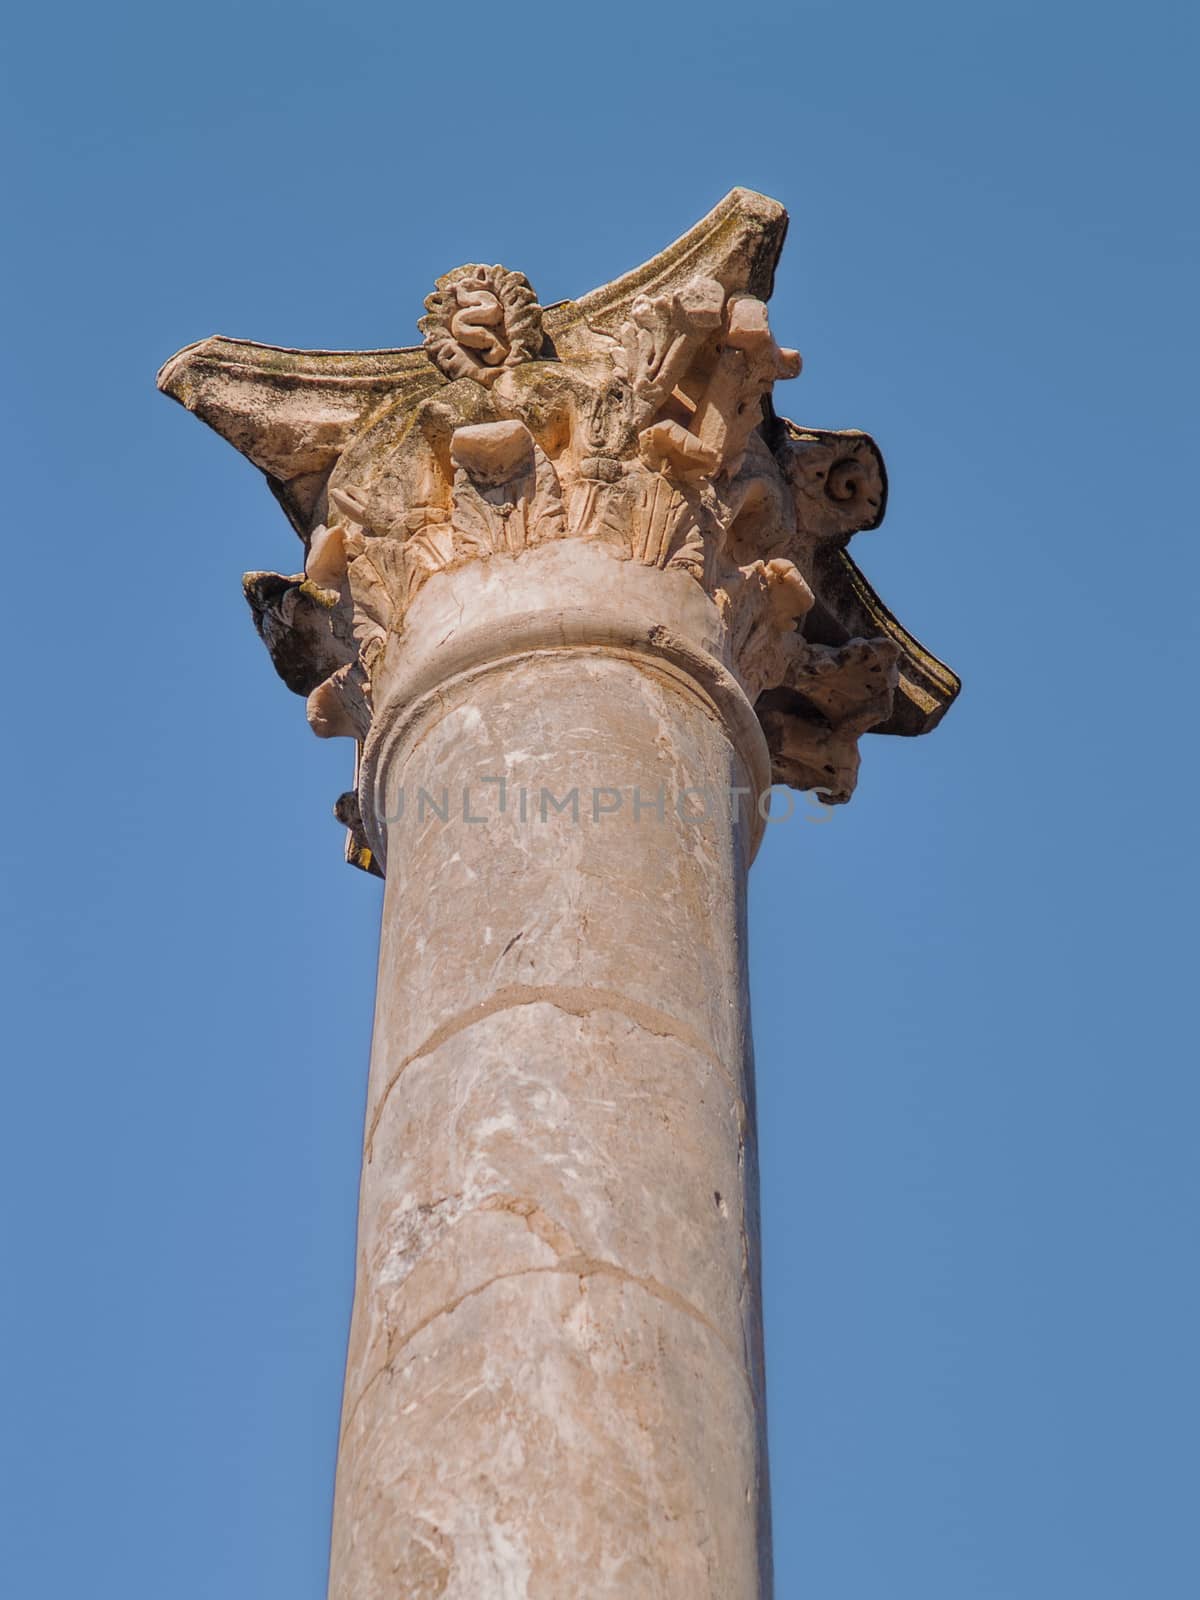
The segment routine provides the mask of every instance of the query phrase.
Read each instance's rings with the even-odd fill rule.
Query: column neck
[[[582,541],[562,541],[514,556],[499,555],[435,575],[424,585],[407,614],[403,631],[392,637],[376,671],[371,724],[360,765],[358,794],[365,835],[383,868],[387,854],[386,817],[395,811],[396,769],[426,727],[488,675],[528,658],[601,655],[624,659],[697,700],[721,726],[739,761],[753,855],[765,826],[758,801],[771,784],[770,756],[759,718],[729,662],[729,631],[707,593],[686,574],[644,567],[621,558],[606,547]]]

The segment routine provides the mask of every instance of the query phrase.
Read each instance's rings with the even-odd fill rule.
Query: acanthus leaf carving
[[[891,639],[855,639],[839,647],[802,642],[790,660],[783,682],[767,691],[757,705],[771,754],[773,780],[798,789],[813,789],[825,804],[845,803],[854,792],[860,763],[858,739],[889,716],[897,681],[900,649]]]
[[[731,654],[746,693],[753,702],[771,684],[782,682],[802,641],[796,629],[815,601],[811,590],[796,566],[785,558],[774,558],[766,562],[759,560],[726,575],[717,591],[717,601],[724,614],[729,636]]]
[[[457,556],[480,557],[501,553],[514,554],[565,534],[565,514],[557,474],[523,422],[512,420],[457,428],[451,439],[451,459],[455,469],[452,497],[453,552]]]
[[[861,731],[920,732],[934,724],[957,691],[957,680],[896,623],[844,551],[851,534],[881,521],[887,495],[882,458],[867,434],[802,429],[773,414],[773,385],[800,373],[800,356],[776,343],[765,304],[786,218],[775,202],[738,190],[690,234],[625,280],[543,311],[526,276],[501,265],[467,265],[442,276],[426,302],[421,349],[355,354],[292,352],[216,339],[184,351],[165,367],[159,381],[261,465],[307,543],[304,574],[249,574],[246,589],[256,624],[284,681],[309,699],[309,718],[318,733],[363,738],[373,715],[372,681],[389,641],[403,635],[406,613],[430,578],[468,562],[517,560],[550,541],[586,540],[641,566],[682,574],[701,587],[717,607],[725,661],[758,711],[780,779],[844,800],[853,787]]]
[[[777,345],[762,301],[702,275],[655,296],[637,295],[615,337],[599,333],[575,360],[534,359],[542,337],[528,280],[503,268],[469,267],[442,278],[424,321],[427,353],[451,381],[377,435],[357,468],[368,481],[361,485],[338,470],[327,499],[338,520],[317,527],[309,541],[310,580],[337,585],[357,650],[309,694],[309,722],[319,734],[362,738],[370,719],[372,664],[427,578],[465,561],[515,556],[553,538],[597,539],[642,565],[685,572],[709,592],[726,618],[729,660],[752,701],[778,686],[793,692],[800,659],[823,677],[833,669],[800,632],[815,597],[796,561],[770,551],[804,546],[796,509],[825,493],[835,509],[855,496],[857,480],[841,479],[801,441],[782,465],[763,439],[763,401],[777,381],[799,373],[800,355]],[[848,758],[832,762],[842,789],[848,781]],[[747,542],[766,554],[744,562]],[[526,317],[524,339],[511,316]]]

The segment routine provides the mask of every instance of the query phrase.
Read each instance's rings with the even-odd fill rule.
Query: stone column
[[[339,1462],[332,1595],[760,1596],[769,1586],[752,1082],[744,964],[744,882],[758,814],[745,800],[769,783],[767,746],[746,697],[704,645],[716,632],[711,603],[688,576],[635,566],[583,541],[564,541],[431,578],[406,618],[408,659],[388,683],[364,763],[365,801],[387,876],[361,1202],[358,1274]]]
[[[786,219],[774,202],[738,190],[687,236],[627,279],[543,312],[522,274],[478,264],[447,274],[427,301],[423,348],[361,355],[277,351],[215,338],[180,352],[159,381],[260,465],[306,544],[302,574],[248,574],[245,592],[280,675],[306,698],[314,731],[357,741],[357,786],[338,802],[352,862],[387,877],[361,1191],[356,1288],[338,1464],[330,1592],[334,1600],[764,1600],[770,1593],[753,1081],[746,989],[745,886],[772,781],[813,788],[830,804],[850,797],[862,731],[920,732],[936,723],[958,685],[886,612],[843,549],[850,534],[883,516],[883,464],[867,436],[803,430],[775,418],[770,390],[801,363],[771,337],[764,307]]]

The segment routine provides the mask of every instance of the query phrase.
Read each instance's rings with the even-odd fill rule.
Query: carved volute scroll
[[[843,802],[854,788],[862,732],[920,733],[934,726],[958,691],[958,680],[895,622],[845,552],[851,534],[881,521],[887,496],[883,463],[868,435],[805,430],[775,417],[772,389],[800,373],[800,355],[775,342],[765,304],[786,225],[782,207],[740,189],[674,246],[634,273],[583,298],[542,309],[526,277],[503,266],[466,265],[441,278],[426,302],[422,348],[351,355],[295,352],[213,338],[183,351],[164,367],[159,385],[222,433],[263,470],[305,542],[305,571],[292,577],[252,572],[244,583],[258,629],[288,687],[305,695],[314,731],[364,740],[372,722],[372,678],[389,639],[401,633],[412,600],[435,573],[573,538],[604,544],[616,558],[684,574],[705,590],[721,618],[727,664],[756,708],[770,748],[774,779]],[[349,798],[340,812],[352,829],[351,857],[365,865]]]

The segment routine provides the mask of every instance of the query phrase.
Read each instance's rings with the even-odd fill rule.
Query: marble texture
[[[863,733],[927,733],[958,693],[957,678],[900,626],[845,550],[851,535],[881,522],[888,489],[881,454],[867,434],[801,428],[775,413],[775,385],[799,377],[800,354],[776,342],[766,307],[788,219],[776,201],[737,189],[688,234],[637,270],[578,299],[543,307],[528,277],[501,264],[466,264],[440,277],[425,304],[422,347],[357,353],[292,351],[216,337],[178,352],[158,382],[257,465],[304,543],[299,573],[248,572],[243,584],[256,629],[317,735],[354,741],[355,785],[336,801],[350,862],[386,878],[361,1186],[356,1284],[338,1460],[330,1600],[767,1600],[771,1592],[753,1071],[746,975],[745,887],[772,781],[810,789],[831,805],[854,792]]]
[[[747,772],[712,704],[648,661],[572,646],[502,660],[444,695],[436,715],[400,727],[390,770],[405,790],[405,813],[388,827],[388,867],[361,1199],[358,1271],[339,1462],[331,1595],[398,1596],[394,1540],[429,1564],[428,1595],[746,1597],[770,1592],[752,1075],[744,959],[745,879],[753,829],[723,806],[706,821],[681,821],[669,799],[685,786],[746,787]],[[417,818],[417,794],[480,796],[471,807]],[[632,807],[632,788],[665,794],[664,817]],[[594,814],[591,795],[625,791],[622,809]],[[577,790],[581,808],[537,804],[544,790],[559,802]],[[506,778],[504,812],[483,779]]]

